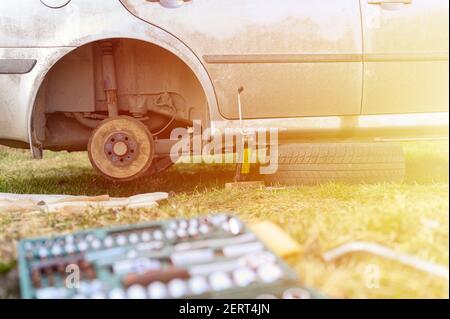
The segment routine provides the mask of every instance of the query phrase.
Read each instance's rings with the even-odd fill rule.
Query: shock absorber
[[[110,41],[101,41],[100,44],[102,55],[102,64],[103,80],[103,84],[106,96],[107,102],[108,114],[110,118],[118,116],[117,89],[115,66],[113,48],[113,43]]]

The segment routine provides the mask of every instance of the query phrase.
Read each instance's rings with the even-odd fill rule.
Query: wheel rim
[[[122,116],[111,119],[108,119],[102,122],[94,131],[89,141],[88,150],[90,160],[94,168],[100,173],[109,179],[116,180],[125,181],[137,178],[146,172],[152,163],[154,151],[153,137],[145,125],[139,121],[130,117]]]

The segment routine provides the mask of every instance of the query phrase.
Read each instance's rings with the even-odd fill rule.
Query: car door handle
[[[378,5],[381,9],[389,11],[394,11],[399,10],[405,6],[406,5],[412,4],[412,0],[368,0],[368,4],[371,5]]]

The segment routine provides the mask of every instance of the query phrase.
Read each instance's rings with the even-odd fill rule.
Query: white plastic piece
[[[127,297],[130,299],[145,299],[147,298],[147,294],[145,288],[140,285],[135,284],[135,285],[130,286],[127,290]]]
[[[188,234],[186,229],[182,228],[178,228],[180,229],[177,229],[176,234],[179,238],[186,238]]]
[[[151,236],[150,232],[146,231],[144,231],[141,235],[141,240],[147,242],[145,241],[149,241],[151,240]]]
[[[60,245],[54,245],[51,250],[51,251],[54,256],[58,256],[61,255],[62,251],[62,249]]]
[[[159,269],[161,268],[161,262],[158,260],[149,259],[145,258],[138,258],[136,259],[127,259],[116,261],[113,265],[113,270],[115,274],[119,275],[123,275],[129,273],[142,273],[148,271]]]
[[[127,239],[126,236],[122,235],[118,235],[116,239],[116,241],[117,245],[122,246],[126,244],[127,243]]]
[[[206,263],[214,260],[214,251],[211,249],[203,249],[199,250],[194,250],[183,252],[174,252],[171,257],[172,263],[176,266],[184,266],[193,264],[197,264]]]
[[[39,299],[62,299],[67,298],[68,290],[65,288],[48,287],[46,288],[41,288],[36,291],[36,298]]]
[[[186,229],[188,226],[188,222],[185,220],[180,220],[178,223],[178,227],[181,228],[182,228]]]
[[[234,217],[231,217],[228,222],[229,228],[229,232],[233,234],[234,235],[236,235],[242,232],[243,226],[240,220]]]
[[[207,281],[205,277],[201,276],[195,276],[191,278],[190,278],[188,282],[189,289],[192,294],[201,294],[205,293],[209,290],[209,286]]]
[[[167,297],[168,295],[167,289],[166,285],[161,282],[154,282],[150,284],[147,289],[149,297],[152,299],[162,299]]]
[[[162,231],[160,230],[155,230],[153,233],[153,238],[156,240],[162,240],[164,236]]]
[[[83,241],[79,242],[77,246],[79,250],[79,251],[83,252],[87,250],[89,245],[88,244],[86,241]]]
[[[86,241],[91,242],[97,238],[92,234],[87,234],[85,238]]]
[[[46,258],[48,255],[48,249],[44,247],[42,247],[38,250],[38,254],[40,258]]]
[[[170,240],[170,239],[174,239],[176,236],[175,232],[173,231],[175,230],[169,229],[167,230],[166,230],[165,234],[166,238]]]
[[[65,252],[69,254],[73,253],[75,250],[75,246],[71,243],[69,243],[65,245]]]
[[[244,234],[229,238],[212,239],[208,239],[189,242],[181,243],[178,244],[173,248],[178,251],[183,250],[199,249],[204,248],[209,248],[222,247],[222,246],[246,243],[256,240],[255,234],[251,233]],[[203,226],[209,227],[203,224],[200,228]]]
[[[281,269],[278,265],[274,264],[267,264],[260,266],[257,271],[258,275],[258,276],[263,282],[270,283],[275,281],[279,279],[283,276],[283,273]]]
[[[189,228],[194,227],[192,228],[197,228],[199,224],[199,223],[197,219],[191,219],[189,222]]]
[[[135,233],[133,233],[129,235],[128,238],[129,242],[132,244],[134,244],[138,242],[139,240],[139,236]]]
[[[256,279],[256,275],[254,271],[247,267],[242,267],[244,268],[239,268],[234,271],[232,275],[233,279],[236,284],[237,285],[241,287],[245,287],[253,283]]]
[[[113,246],[114,245],[114,241],[112,237],[108,236],[104,239],[104,243],[105,247],[109,247],[108,248]]]
[[[210,227],[208,225],[204,224],[202,224],[201,226],[200,224],[199,230],[201,234],[206,234],[210,232]]]
[[[169,228],[173,230],[176,230],[178,226],[177,225],[176,221],[170,221],[168,225]]]
[[[94,239],[91,243],[91,247],[95,250],[99,249],[101,246],[101,241],[97,239]]]
[[[223,252],[224,256],[231,258],[257,252],[260,252],[264,250],[264,245],[260,242],[253,242],[255,243],[250,243],[234,245],[226,246],[223,248]]]
[[[220,291],[228,289],[232,287],[232,281],[230,277],[227,273],[223,272],[214,272],[216,273],[211,274],[209,278],[209,282],[212,289],[216,291]]]
[[[164,246],[164,242],[160,241],[150,241],[152,242],[140,243],[135,246],[136,250],[141,251],[161,250]]]
[[[172,298],[179,298],[184,296],[188,293],[188,289],[187,285],[185,281],[181,279],[172,279],[168,284],[169,293]]]
[[[64,239],[66,244],[69,243],[73,243],[75,239],[73,235],[69,234],[71,235],[64,236],[66,237]]]
[[[199,230],[195,227],[189,227],[187,233],[188,231],[189,236],[193,237],[198,235],[199,234]]]
[[[203,264],[192,266],[189,268],[189,272],[192,276],[201,275],[206,275],[211,274],[215,272],[230,272],[232,271],[241,265],[239,261],[240,260],[230,260],[232,261],[227,261],[215,263]]]

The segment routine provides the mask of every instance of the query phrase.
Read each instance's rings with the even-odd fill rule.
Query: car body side
[[[43,134],[39,118],[47,111],[38,108],[38,97],[47,76],[57,64],[76,51],[77,70],[86,60],[78,49],[105,39],[126,39],[146,42],[168,52],[168,65],[175,65],[175,57],[181,61],[180,69],[171,70],[178,75],[185,65],[191,72],[205,96],[199,100],[196,118],[201,119],[205,125],[217,130],[239,126],[236,102],[237,88],[243,86],[244,125],[249,126],[281,129],[282,136],[292,139],[340,139],[448,136],[448,2],[443,0],[416,0],[406,9],[415,13],[396,23],[399,12],[385,12],[363,0],[321,1],[293,0],[247,0],[243,1],[201,0],[192,1],[177,9],[167,9],[154,2],[142,0],[103,1],[97,0],[73,0],[57,10],[35,0],[24,0],[19,2],[5,1],[0,2],[0,69],[0,136],[0,143],[16,146],[38,145]],[[72,80],[72,96],[93,84],[75,76]],[[49,111],[73,112],[88,112],[96,110],[87,104],[76,110],[71,109],[72,102]],[[54,76],[55,86],[64,97],[64,69],[61,65],[60,76]],[[167,78],[161,88],[151,87],[152,92],[169,91],[173,81]],[[169,67],[158,71],[155,76],[171,71]],[[185,79],[179,86],[192,86]],[[88,88],[89,94],[95,94],[95,88]],[[139,82],[131,95],[139,91]],[[146,77],[143,81],[154,83]],[[146,71],[155,69],[153,64]]]

